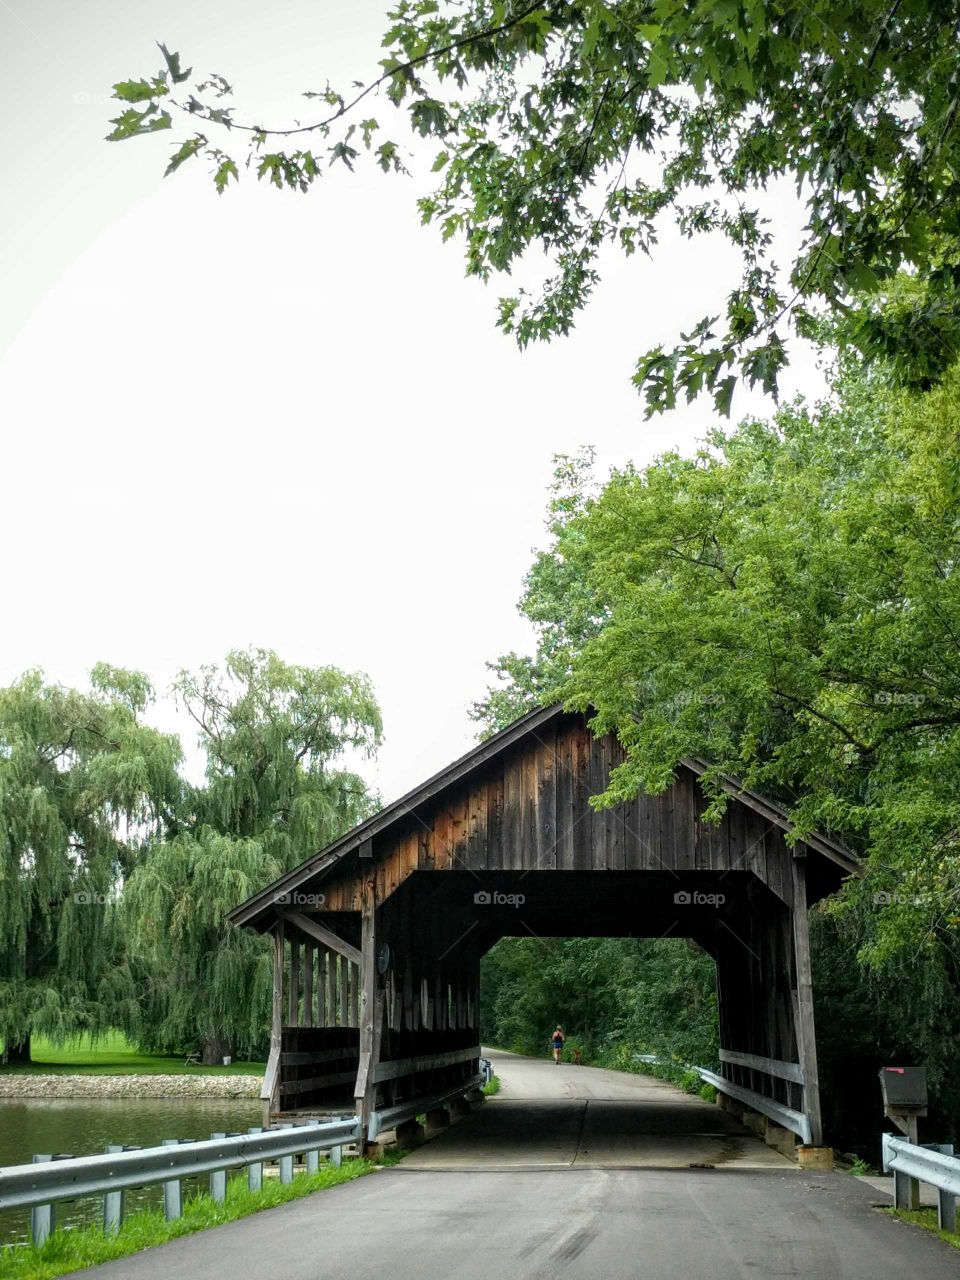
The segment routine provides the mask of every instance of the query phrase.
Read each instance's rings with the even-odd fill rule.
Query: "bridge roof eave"
[[[294,891],[313,878],[322,874],[394,823],[412,812],[529,735],[564,714],[562,704],[557,703],[533,711],[518,719],[497,734],[479,744],[418,786],[391,803],[286,874],[246,900],[228,913],[227,919],[234,924],[263,929],[271,924],[278,895]]]

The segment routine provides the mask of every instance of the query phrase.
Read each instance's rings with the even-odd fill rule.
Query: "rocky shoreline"
[[[163,1098],[202,1099],[259,1098],[262,1080],[258,1075],[216,1074],[162,1075],[158,1074],[126,1075],[64,1074],[44,1075],[25,1073],[0,1073],[0,1098],[39,1099],[83,1098]]]

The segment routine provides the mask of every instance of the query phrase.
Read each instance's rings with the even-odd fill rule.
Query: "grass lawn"
[[[185,1065],[183,1057],[167,1057],[142,1053],[119,1032],[103,1036],[96,1041],[84,1038],[55,1045],[41,1036],[33,1037],[31,1049],[32,1062],[28,1065],[0,1066],[0,1073],[73,1074],[107,1075],[128,1074],[264,1074],[264,1062],[233,1062],[229,1067]]]
[[[52,1280],[67,1273],[135,1253],[143,1249],[267,1209],[370,1173],[386,1164],[395,1164],[400,1157],[399,1153],[385,1156],[376,1163],[367,1159],[344,1160],[342,1167],[322,1166],[318,1174],[299,1173],[291,1184],[281,1184],[278,1179],[266,1179],[260,1192],[249,1192],[244,1174],[228,1179],[226,1201],[217,1204],[205,1193],[184,1203],[182,1218],[168,1223],[160,1210],[133,1214],[126,1218],[118,1235],[107,1237],[99,1225],[68,1231],[57,1231],[40,1247],[0,1248],[0,1280]]]

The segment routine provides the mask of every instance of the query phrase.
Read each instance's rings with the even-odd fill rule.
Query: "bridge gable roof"
[[[233,909],[226,917],[234,924],[264,929],[272,922],[278,900],[284,895],[292,894],[309,882],[330,872],[344,859],[368,846],[372,851],[372,841],[395,825],[484,770],[502,756],[528,739],[537,740],[538,731],[564,719],[583,721],[585,717],[566,712],[560,703],[531,712],[515,721],[499,733],[479,744],[425,781],[382,809]],[[735,800],[753,810],[788,835],[794,827],[784,809],[775,803],[741,786],[734,777],[725,776],[720,783]],[[862,867],[858,859],[836,842],[818,833],[809,833],[803,837],[802,844],[821,855],[848,875],[861,873]],[[711,766],[702,759],[690,757],[682,760],[682,767],[701,777]]]

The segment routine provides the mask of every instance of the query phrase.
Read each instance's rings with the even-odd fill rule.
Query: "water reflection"
[[[34,1153],[66,1153],[77,1156],[102,1152],[108,1144],[151,1146],[167,1138],[205,1138],[218,1131],[243,1131],[261,1122],[260,1103],[255,1099],[118,1099],[0,1099],[0,1166],[29,1162]],[[56,1210],[58,1227],[101,1220],[102,1198],[60,1203]],[[7,1243],[29,1238],[29,1210],[0,1211],[0,1241]],[[163,1200],[160,1186],[131,1190],[126,1193],[126,1213],[145,1207],[158,1207]],[[190,1193],[187,1180],[183,1181],[185,1195]]]

